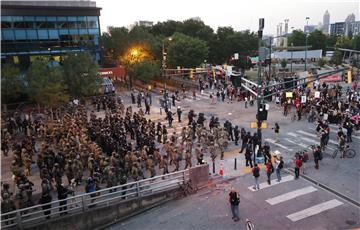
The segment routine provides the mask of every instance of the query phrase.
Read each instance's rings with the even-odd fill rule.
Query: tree
[[[340,36],[336,38],[338,39],[337,40],[335,45],[337,48],[341,48],[350,49],[352,48],[352,43],[350,39],[345,36]]]
[[[105,56],[111,57],[113,60],[117,60],[126,50],[128,46],[128,36],[129,30],[124,27],[119,27],[111,29],[109,33],[103,33],[101,37],[101,42]]]
[[[288,44],[292,44],[292,42],[294,46],[305,46],[306,42],[306,37],[304,32],[300,30],[294,30],[288,38]]]
[[[352,48],[356,50],[360,51],[360,34],[358,33],[357,35],[353,37],[352,42]]]
[[[328,36],[327,35],[326,42],[326,46],[330,48],[335,47],[337,39],[337,37],[332,35]]]
[[[318,49],[322,49],[324,54],[325,54],[326,50],[326,35],[324,34],[319,30],[316,30],[311,33],[310,34],[308,38],[308,44],[311,45],[311,49],[315,50]]]
[[[185,67],[195,67],[200,65],[207,58],[208,54],[208,48],[205,42],[197,38],[194,38],[180,33],[176,33],[171,37],[174,37],[168,48],[168,65],[174,68],[178,66]]]
[[[286,68],[287,64],[287,60],[286,59],[282,59],[281,62],[281,66],[282,68]]]
[[[136,78],[146,83],[151,80],[155,77],[160,75],[160,68],[159,64],[152,62],[148,60],[143,60],[143,61],[135,63],[128,68],[128,72],[129,76]]]
[[[326,63],[326,59],[322,58],[320,58],[319,60],[318,58],[318,63],[317,63],[320,68],[322,68]]]
[[[88,53],[82,52],[77,54],[69,54],[63,62],[64,77],[70,96],[78,98],[82,98],[86,96],[94,95],[98,89],[102,79],[98,75],[98,66],[91,57]]]
[[[39,105],[45,106],[51,110],[56,107],[63,103],[68,102],[69,97],[66,91],[66,86],[64,82],[63,73],[61,67],[55,67],[49,68],[46,61],[34,61],[29,68],[26,77],[29,93],[29,97],[35,102]]]
[[[334,65],[338,66],[338,65],[342,64],[342,55],[341,51],[337,50],[335,50],[331,59],[331,61]]]
[[[7,103],[15,101],[18,99],[23,88],[22,82],[19,75],[20,75],[20,71],[18,67],[14,65],[10,64],[6,64],[2,66],[1,71],[1,99],[2,103]]]
[[[163,22],[159,22],[151,27],[150,29],[150,33],[151,33],[155,36],[159,36],[168,37],[172,36],[175,32],[180,32],[183,23],[179,21],[170,20]]]

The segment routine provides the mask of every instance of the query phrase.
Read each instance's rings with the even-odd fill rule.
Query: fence
[[[82,213],[85,213],[95,207],[97,208],[106,207],[123,202],[129,202],[130,200],[139,201],[143,197],[154,195],[163,192],[179,188],[181,184],[187,183],[189,180],[189,169],[168,174],[121,185],[93,192],[70,197],[66,199],[54,201],[46,204],[38,205],[1,214],[1,229],[32,227],[47,222],[51,217],[51,220],[57,219],[64,215],[70,215]]]

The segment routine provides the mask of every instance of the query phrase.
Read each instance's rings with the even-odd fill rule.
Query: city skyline
[[[300,0],[292,1],[291,6],[286,0],[279,0],[270,2],[263,0],[255,0],[245,5],[242,5],[234,0],[229,1],[219,6],[215,5],[215,1],[197,2],[186,0],[181,4],[169,4],[169,1],[160,0],[151,2],[141,0],[137,0],[122,2],[121,6],[131,10],[121,10],[119,14],[119,8],[115,7],[112,0],[97,0],[97,6],[102,8],[100,20],[102,33],[106,31],[108,26],[120,27],[122,26],[127,27],[137,21],[143,20],[148,21],[152,21],[155,23],[170,20],[182,21],[194,17],[199,17],[207,25],[216,31],[217,27],[224,26],[230,26],[239,31],[248,29],[252,31],[257,31],[258,27],[258,19],[262,17],[265,18],[265,25],[264,34],[276,35],[277,25],[287,19],[289,19],[289,28],[298,29],[303,29],[306,22],[305,18],[310,16],[309,25],[318,25],[323,22],[323,16],[327,9],[330,15],[330,24],[337,22],[343,22],[349,14],[354,14],[357,21],[359,19],[359,12],[360,6],[358,1],[320,1]],[[292,7],[296,5],[296,10]],[[254,10],[257,10],[254,14]]]

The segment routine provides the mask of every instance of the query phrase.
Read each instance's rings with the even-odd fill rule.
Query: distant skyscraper
[[[323,17],[323,26],[322,30],[324,34],[329,34],[330,19],[330,15],[328,11],[327,9]]]
[[[355,18],[355,14],[351,13],[353,14],[349,14],[345,20],[345,36],[349,36],[349,35],[354,33],[354,28]]]

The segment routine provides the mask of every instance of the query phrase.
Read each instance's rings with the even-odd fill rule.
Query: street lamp
[[[304,71],[308,70],[307,69],[307,50],[308,34],[309,29],[308,26],[308,22],[310,18],[308,17],[306,17],[306,22],[307,20],[306,25],[305,35],[306,37],[305,52],[305,64]]]
[[[137,49],[133,49],[131,52],[131,57],[130,64],[134,64],[136,60],[137,55],[138,57],[139,51]],[[132,89],[132,78],[130,74],[129,76],[129,81],[130,89]]]

